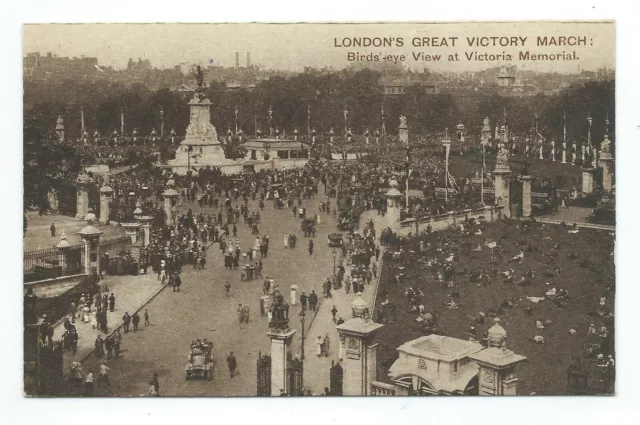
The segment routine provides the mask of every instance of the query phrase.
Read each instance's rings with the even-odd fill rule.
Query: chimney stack
[[[251,67],[251,65],[250,52],[247,52],[246,55],[246,67],[249,68]]]
[[[239,68],[239,52],[236,52],[236,60],[235,64],[236,62],[235,67],[238,68]]]

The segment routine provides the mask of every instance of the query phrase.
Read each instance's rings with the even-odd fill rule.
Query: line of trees
[[[271,127],[284,129],[289,135],[296,127],[301,134],[307,133],[308,107],[311,112],[310,126],[319,134],[328,132],[331,127],[338,136],[344,132],[344,108],[348,110],[348,126],[356,134],[362,134],[368,128],[372,134],[382,126],[381,109],[384,105],[386,131],[396,135],[400,115],[406,115],[411,134],[442,133],[446,127],[452,134],[456,125],[462,123],[467,127],[469,136],[478,140],[484,117],[488,117],[493,128],[502,122],[502,113],[506,110],[509,127],[516,133],[528,132],[534,126],[534,114],[538,114],[539,132],[562,138],[563,111],[567,118],[567,133],[569,138],[579,140],[586,138],[588,113],[593,117],[592,134],[599,141],[604,133],[604,118],[609,113],[611,133],[615,127],[615,81],[578,83],[555,95],[540,94],[529,97],[509,97],[472,90],[427,94],[419,84],[408,87],[403,96],[384,96],[379,88],[380,74],[369,69],[356,72],[346,71],[322,75],[298,74],[291,77],[276,76],[258,83],[253,91],[243,89],[228,91],[223,83],[213,82],[207,86],[207,97],[212,101],[211,118],[220,135],[224,136],[229,128],[235,130],[235,108],[238,108],[238,124],[246,134],[253,134],[258,127],[266,135],[269,130],[269,108],[273,111]],[[127,87],[121,84],[102,82],[91,83],[64,81],[43,87],[41,82],[30,82],[25,85],[25,119],[33,118],[42,132],[52,132],[58,114],[64,118],[66,135],[71,138],[80,137],[80,107],[84,109],[85,126],[91,134],[97,129],[103,136],[120,130],[120,110],[125,112],[125,132],[131,133],[135,127],[141,135],[150,133],[153,128],[160,133],[160,109],[164,111],[164,129],[167,134],[173,127],[179,135],[184,134],[189,118],[188,95],[166,89],[152,91],[140,83]]]

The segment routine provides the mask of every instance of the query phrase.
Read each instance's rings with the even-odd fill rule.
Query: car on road
[[[331,247],[340,247],[344,244],[343,240],[343,236],[342,233],[332,233],[328,235],[328,246]]]
[[[186,367],[186,374],[185,379],[189,380],[193,378],[201,378],[209,380],[213,379],[213,356],[212,352],[213,348],[213,343],[205,339],[203,340],[197,340],[192,342],[189,357],[189,361]]]

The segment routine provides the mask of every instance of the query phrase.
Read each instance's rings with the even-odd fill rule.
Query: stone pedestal
[[[104,224],[108,224],[109,222],[110,209],[109,202],[112,199],[113,189],[107,185],[104,186],[99,189],[100,197],[100,214],[99,223]]]
[[[409,133],[408,128],[406,122],[401,122],[401,123],[398,129],[399,141],[402,143],[408,144],[409,142]]]
[[[100,245],[99,243],[100,237],[103,232],[93,226],[93,219],[88,220],[88,225],[78,232],[84,245],[85,256],[84,258],[85,274],[92,277],[93,275],[100,276]]]
[[[397,181],[393,180],[390,183],[390,188],[385,195],[387,202],[387,207],[384,219],[385,227],[391,228],[392,230],[396,230],[400,228],[401,213],[400,212],[400,206],[402,194],[398,189],[398,185]]]
[[[377,343],[374,339],[377,332],[383,325],[369,320],[365,320],[361,318],[356,318],[347,321],[337,327],[340,339],[344,341],[344,345],[342,366],[344,370],[343,381],[343,394],[346,396],[365,396],[371,394],[371,383],[376,380],[377,375],[376,371],[377,363]]]
[[[152,216],[141,216],[137,218],[140,225],[141,234],[140,236],[143,248],[144,247],[148,246],[150,242],[150,224],[152,220]]]
[[[602,184],[605,191],[610,192],[613,186],[613,162],[614,160],[610,153],[601,153],[599,159],[600,166],[603,170]]]
[[[469,357],[477,362],[479,369],[478,375],[479,379],[479,395],[517,395],[517,385],[518,379],[515,372],[516,365],[526,361],[526,357],[516,354],[512,351],[503,348],[491,347],[469,356]]]
[[[282,330],[271,329],[267,334],[271,340],[271,396],[280,396],[280,390],[284,390],[286,394],[290,393],[289,383],[287,377],[287,363],[288,353],[290,349],[291,342],[296,331],[292,329]]]
[[[125,230],[126,235],[131,237],[132,244],[134,244],[138,241],[141,225],[140,223],[122,223],[122,226]]]
[[[585,194],[589,194],[593,193],[594,187],[594,177],[595,169],[589,168],[582,168],[582,192]]]
[[[500,166],[497,166],[493,173],[495,186],[495,199],[501,201],[497,204],[504,207],[502,210],[503,217],[508,218],[511,216],[510,205],[510,180],[511,170],[508,165],[504,165]]]
[[[176,216],[177,212],[177,208],[178,198],[180,195],[174,188],[169,188],[163,193],[164,201],[165,225],[170,226],[175,226],[177,221],[177,217]]]
[[[77,186],[76,198],[77,204],[76,203],[77,208],[76,217],[74,218],[81,220],[85,218],[88,213],[89,209],[89,197],[90,183],[78,183]]]
[[[531,217],[531,203],[532,199],[531,192],[531,183],[534,177],[526,175],[528,176],[521,176],[522,184],[523,184],[522,191],[522,217]]]

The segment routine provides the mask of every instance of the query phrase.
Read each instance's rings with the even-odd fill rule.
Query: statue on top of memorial
[[[608,138],[608,136],[605,136],[605,138],[601,143],[600,149],[602,154],[610,154],[611,152],[611,142]]]
[[[508,152],[504,145],[501,145],[498,153],[496,159],[496,165],[499,166],[507,166],[508,164]]]
[[[204,74],[200,65],[196,65],[194,68],[194,75],[196,82],[197,86],[195,90],[195,98],[201,101],[205,98],[204,89],[205,89],[204,78]]]

